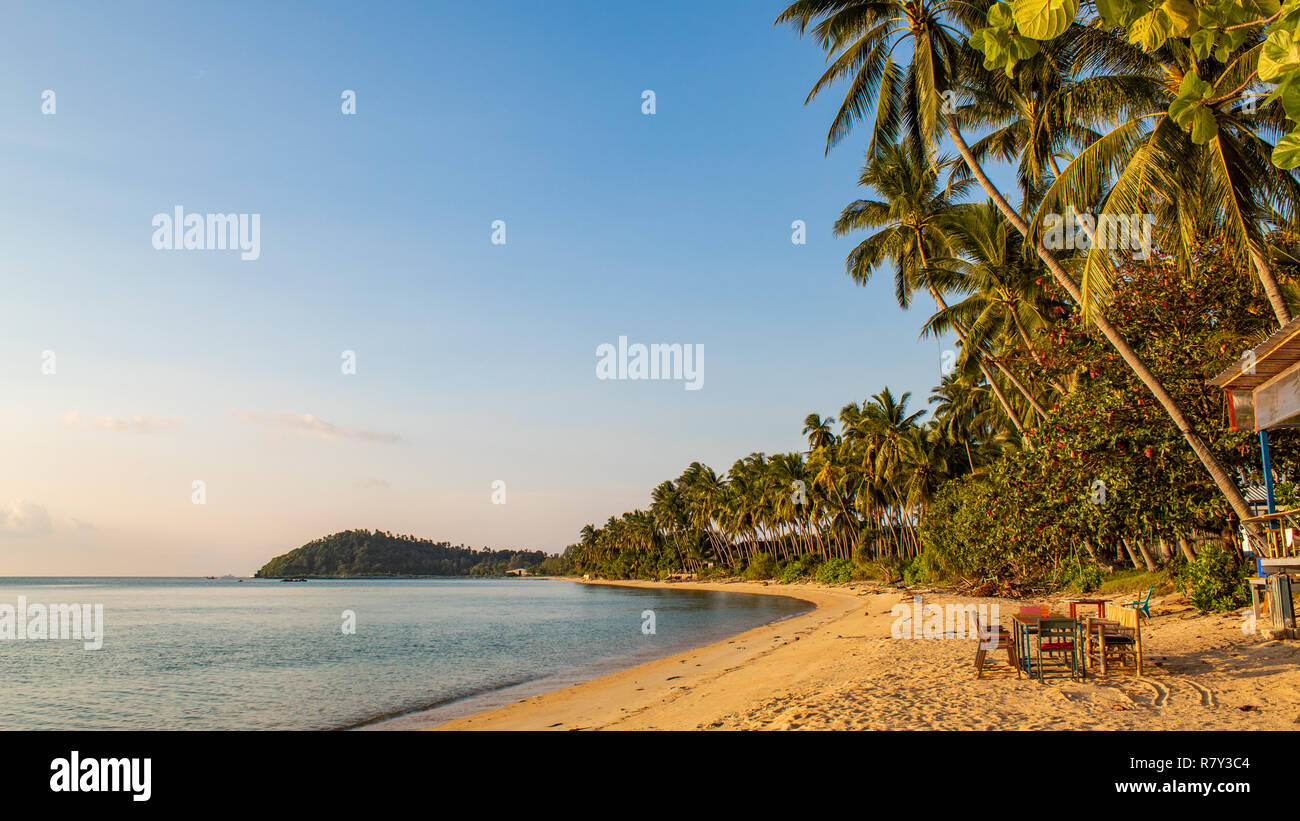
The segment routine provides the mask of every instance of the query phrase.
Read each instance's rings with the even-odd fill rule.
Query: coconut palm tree
[[[840,140],[871,110],[884,76],[893,77],[892,49],[905,40],[912,40],[913,56],[906,75],[907,93],[896,109],[881,101],[872,134],[888,133],[907,118],[927,146],[937,143],[939,123],[972,175],[1009,222],[1023,236],[1030,236],[1030,225],[990,179],[962,133],[952,95],[961,97],[950,78],[960,74],[966,87],[993,78],[975,49],[961,45],[961,29],[968,33],[984,25],[989,1],[977,0],[965,3],[920,0],[801,0],[790,5],[776,21],[791,24],[801,36],[811,30],[832,64],[810,91],[809,102],[843,78],[849,85],[828,133],[827,149]],[[1090,312],[1090,320],[1167,413],[1239,518],[1249,518],[1250,512],[1239,488],[1210,448],[1205,444],[1178,403],[1100,309]],[[1039,236],[1032,247],[1057,282],[1076,303],[1085,303],[1079,285]],[[879,121],[882,106],[888,119],[883,125]]]
[[[996,99],[1022,98],[1020,111],[1061,110],[1077,120],[1085,117],[1111,128],[1082,144],[1074,142],[1075,156],[1063,151],[1045,156],[1058,178],[1044,194],[1043,212],[1056,214],[1069,207],[1097,214],[1099,219],[1152,212],[1162,248],[1177,254],[1184,265],[1190,264],[1196,236],[1222,236],[1240,266],[1254,270],[1280,324],[1290,322],[1291,312],[1270,263],[1264,225],[1293,218],[1300,203],[1300,186],[1293,173],[1275,167],[1269,159],[1274,143],[1290,129],[1279,106],[1259,106],[1253,78],[1262,44],[1259,31],[1248,33],[1245,42],[1226,63],[1198,59],[1175,41],[1149,55],[1138,47],[1112,38],[1108,45],[1099,29],[1076,27],[1061,40],[1105,45],[1087,50],[1089,76],[1074,78],[1081,56],[1068,45],[1048,44],[1043,53],[1074,59],[1034,60],[1033,70],[1017,73],[1017,79],[993,78],[993,86],[975,92],[981,99],[962,114],[965,121],[1015,123],[1020,117],[1005,106],[999,113]],[[1182,82],[1192,72],[1212,86],[1213,137],[1200,145],[1169,118],[1168,109]],[[1086,302],[1108,296],[1115,274],[1111,250],[1093,241],[1086,252],[1080,286]],[[1057,165],[1061,156],[1070,158],[1064,170]]]
[[[1045,364],[1033,336],[1040,334],[1049,324],[1044,312],[1050,301],[1040,283],[1044,273],[1036,257],[1027,258],[1022,254],[1023,238],[1005,220],[991,202],[954,206],[945,216],[943,229],[954,255],[933,262],[927,275],[946,290],[969,294],[962,301],[934,315],[924,328],[927,333],[945,333],[955,325],[967,328],[967,347],[996,349],[996,339],[1001,335],[1016,337],[1055,392],[1065,394],[1065,387],[1045,372]],[[1046,411],[1037,406],[1040,416],[1046,417]]]
[[[814,412],[805,417],[803,433],[807,438],[810,452],[821,448],[832,447],[837,439],[832,429],[833,419],[824,418]]]
[[[940,164],[931,161],[921,146],[909,141],[880,145],[868,156],[858,183],[879,193],[884,201],[860,199],[848,205],[834,225],[835,235],[842,236],[859,230],[875,230],[853,249],[846,260],[846,271],[858,284],[867,285],[876,267],[888,260],[894,267],[895,296],[901,308],[907,308],[915,288],[925,287],[941,311],[948,307],[943,295],[927,275],[931,258],[944,255],[949,251],[943,231],[945,216],[953,207],[954,197],[963,193],[969,182],[945,189],[938,186]],[[966,355],[973,356],[985,378],[993,387],[1000,403],[1027,443],[1032,448],[1018,416],[997,386],[983,357],[973,353],[964,326],[956,322],[952,327],[962,342]],[[1005,369],[999,369],[1034,404],[1031,393]]]

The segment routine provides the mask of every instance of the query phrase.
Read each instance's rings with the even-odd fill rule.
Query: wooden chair
[[[971,614],[975,624],[977,638],[979,642],[975,662],[978,680],[982,677],[987,655],[991,651],[1006,650],[1008,663],[1016,672],[1017,678],[1021,678],[1022,669],[1019,660],[1017,649],[1011,634],[1007,629],[1000,626],[995,627],[991,626],[986,630],[980,623],[978,613]]]
[[[1082,679],[1081,655],[1078,643],[1078,624],[1074,619],[1064,618],[1043,618],[1039,623],[1037,635],[1035,665],[1040,683],[1045,681],[1045,666],[1044,655],[1052,666],[1068,671],[1072,680]]]
[[[1086,656],[1089,665],[1102,676],[1106,676],[1116,663],[1121,667],[1131,667],[1140,678],[1142,674],[1140,629],[1137,625],[1125,626],[1116,620],[1089,618],[1087,624]],[[1132,611],[1136,622],[1136,611]]]

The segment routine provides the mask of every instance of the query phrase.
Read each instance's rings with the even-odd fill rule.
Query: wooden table
[[[1035,615],[1018,613],[1011,616],[1013,637],[1017,650],[1017,655],[1021,668],[1032,678],[1032,669],[1033,659],[1031,654],[1030,637],[1036,634],[1038,629],[1038,622],[1042,619],[1041,615]]]
[[[1066,599],[1069,606],[1069,613],[1071,618],[1077,618],[1077,614],[1076,609],[1078,605],[1090,605],[1096,607],[1098,617],[1104,617],[1105,611],[1106,600],[1091,598],[1079,598],[1075,599]]]

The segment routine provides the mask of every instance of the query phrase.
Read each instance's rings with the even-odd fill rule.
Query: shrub
[[[1180,577],[1190,602],[1199,609],[1204,611],[1227,612],[1249,605],[1249,594],[1246,582],[1250,568],[1239,560],[1235,554],[1216,544],[1211,543],[1202,548],[1194,561],[1188,563]]]
[[[745,580],[760,580],[774,578],[778,572],[778,565],[776,561],[770,554],[763,552],[756,555],[749,563],[741,575]]]
[[[781,568],[778,574],[780,581],[787,584],[795,583],[814,574],[819,562],[817,557],[809,555],[789,559]]]
[[[1086,593],[1095,591],[1102,585],[1103,575],[1099,567],[1093,562],[1077,559],[1065,563],[1059,579],[1060,584],[1069,588],[1075,592]]]
[[[823,584],[837,584],[846,583],[851,580],[854,567],[851,560],[840,558],[831,558],[817,568],[815,575],[816,581]]]
[[[901,577],[904,585],[939,583],[953,576],[946,557],[931,545],[925,547],[920,554],[902,569]]]

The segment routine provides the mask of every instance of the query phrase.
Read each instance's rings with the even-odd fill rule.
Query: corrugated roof
[[[1254,372],[1246,372],[1240,361],[1231,365],[1219,374],[1209,380],[1209,384],[1229,390],[1252,390],[1288,368],[1300,361],[1300,316],[1275,332],[1259,345],[1252,349],[1255,359]]]
[[[1262,484],[1247,486],[1242,493],[1247,502],[1267,502],[1266,487]]]

